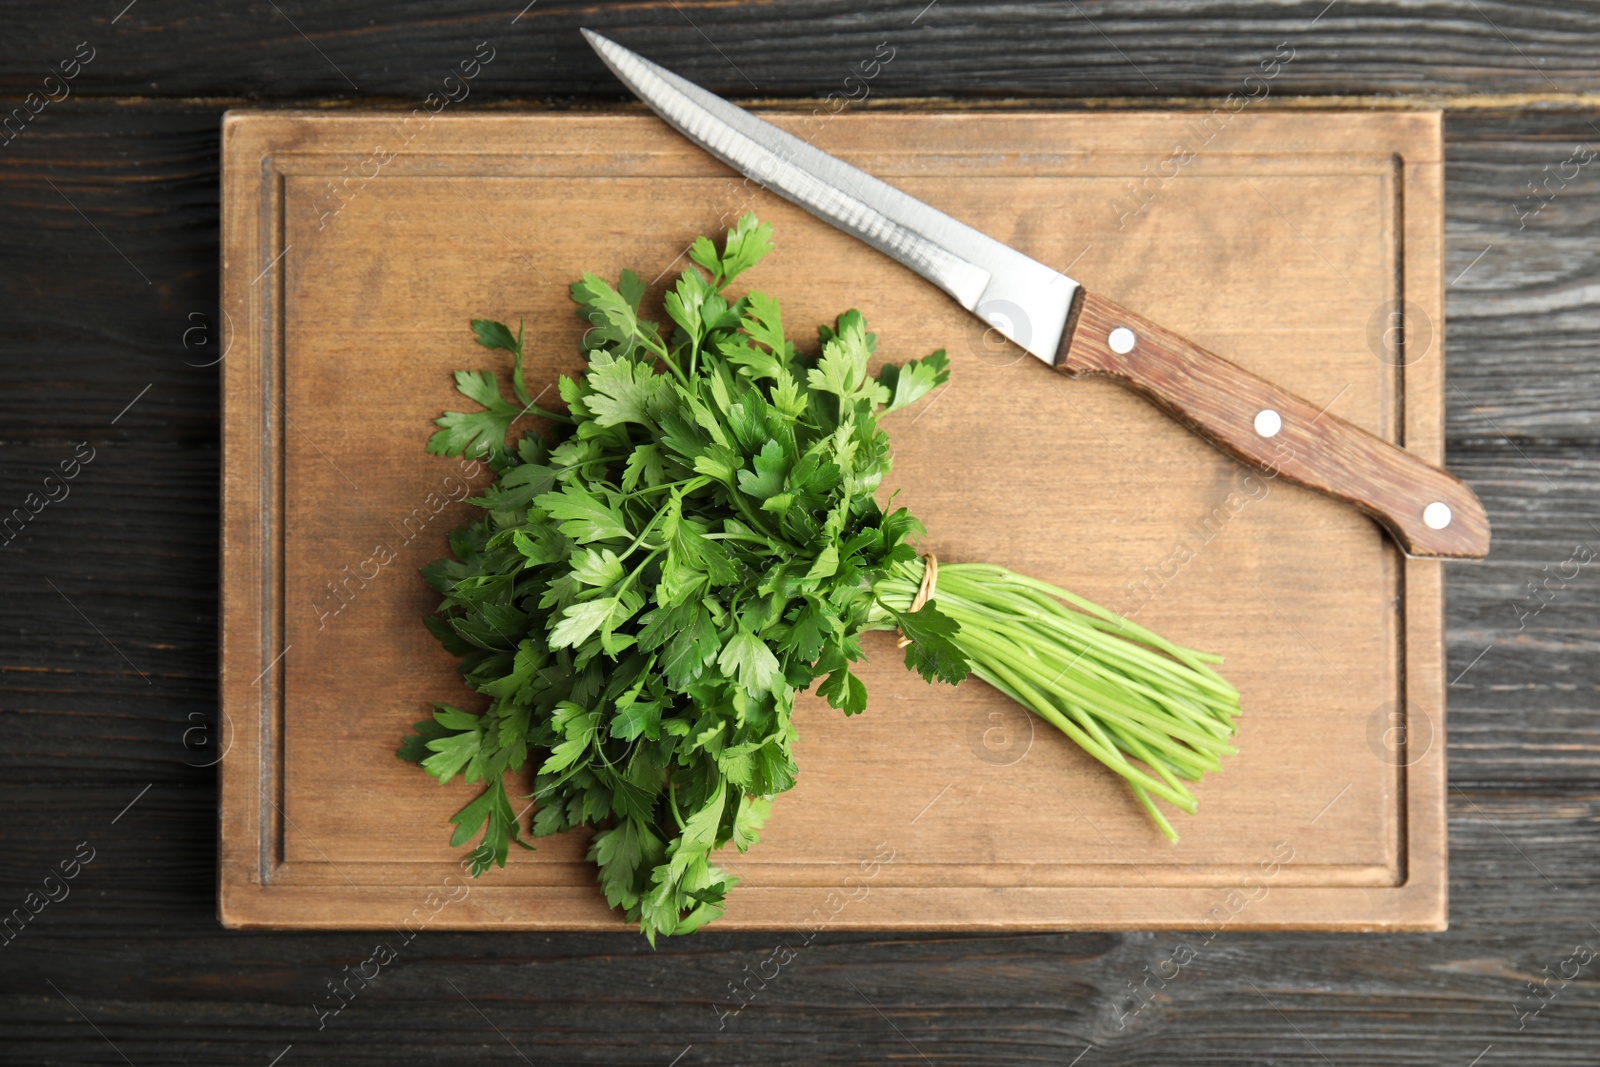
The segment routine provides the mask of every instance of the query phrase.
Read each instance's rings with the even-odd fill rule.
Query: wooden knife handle
[[[1487,554],[1490,536],[1487,514],[1473,492],[1461,481],[1395,445],[1334,416],[1104,298],[1084,290],[1056,367],[1067,375],[1108,374],[1143,393],[1222,450],[1258,468],[1351,503],[1381,523],[1409,556],[1442,558],[1482,558]]]

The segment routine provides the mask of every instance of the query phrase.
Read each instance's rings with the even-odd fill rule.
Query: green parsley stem
[[[701,475],[690,478],[641,488],[630,492],[619,494],[618,499],[628,499],[664,490],[668,490],[679,487],[692,485],[696,489],[711,482],[709,477]],[[690,489],[685,491],[684,496],[694,489]]]
[[[1139,722],[1139,709],[1134,705],[1117,700],[1110,691],[1077,683],[1073,679],[1072,667],[1061,668],[1052,674],[1047,666],[1030,655],[1017,656],[1005,640],[1011,636],[969,625],[962,627],[975,651],[984,653],[1024,676],[1041,692],[1057,698],[1060,704],[1070,715],[1087,706],[1094,709],[1095,716],[1103,722],[1115,726],[1121,733],[1138,737],[1166,753],[1170,752],[1186,759],[1193,758],[1209,769],[1220,769],[1220,761],[1202,751],[1185,749],[1176,739],[1193,740],[1193,734],[1186,738],[1184,729],[1175,723],[1165,724],[1165,733]],[[962,613],[945,604],[946,613],[962,624]]]
[[[770,546],[772,542],[770,538],[734,532],[722,532],[718,533],[708,533],[703,536],[711,540],[734,540],[766,546]]]
[[[940,568],[929,602],[959,627],[951,640],[969,660],[973,673],[1063,732],[1099,762],[1124,778],[1161,833],[1176,841],[1176,833],[1151,800],[1156,796],[1192,813],[1198,801],[1183,783],[1221,769],[1221,758],[1237,752],[1229,742],[1239,710],[1237,691],[1211,669],[1217,658],[1185,648],[1066,590],[991,564],[946,564]],[[895,629],[897,613],[908,613],[923,579],[924,562],[896,563],[872,590],[879,604],[868,617],[870,628]]]
[[[1142,682],[1139,674],[1109,667],[1096,658],[1085,655],[1092,646],[1099,655],[1119,651],[1115,644],[1103,637],[1089,638],[1093,645],[1079,644],[1071,661],[1052,676],[1052,682],[1078,668],[1096,679],[1089,684],[1106,699],[1120,702],[1118,687],[1124,687],[1143,694],[1152,700],[1157,708],[1166,708],[1181,721],[1194,723],[1207,736],[1193,738],[1198,744],[1211,744],[1218,736],[1215,724],[1206,719],[1193,717],[1181,694],[1171,692],[1162,694]],[[1014,617],[999,611],[976,606],[952,594],[936,598],[940,604],[968,617],[969,624],[977,619],[988,621],[1032,655],[1049,655],[1057,650],[1052,647],[1052,637],[1027,628],[1017,629]],[[1184,729],[1172,717],[1157,714],[1150,717],[1172,723],[1175,734]],[[1022,611],[1024,618],[1033,613]]]

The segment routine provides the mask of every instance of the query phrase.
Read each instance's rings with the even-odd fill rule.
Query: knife
[[[1387,529],[1406,555],[1425,558],[1483,558],[1489,549],[1489,521],[1479,501],[1466,484],[1395,445],[1335,416],[1103,297],[1083,289],[1077,282],[700,88],[600,35],[583,28],[585,38],[616,76],[670,125],[710,154],[814,215],[885,253],[938,286],[1021,348],[1066,376],[1106,375],[1140,392],[1224,452],[1267,472],[1353,504]]]

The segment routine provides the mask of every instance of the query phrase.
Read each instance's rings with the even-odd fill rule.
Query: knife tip
[[[586,27],[580,27],[580,32],[592,49],[614,73],[618,73],[617,64],[623,56],[629,55],[628,51],[610,39]]]

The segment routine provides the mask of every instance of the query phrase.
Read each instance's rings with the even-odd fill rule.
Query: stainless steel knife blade
[[[715,157],[820,218],[868,243],[934,283],[1015,343],[1053,367],[1077,286],[1075,281],[695,85],[593,31],[583,29],[585,38],[617,77],[669,124]]]

